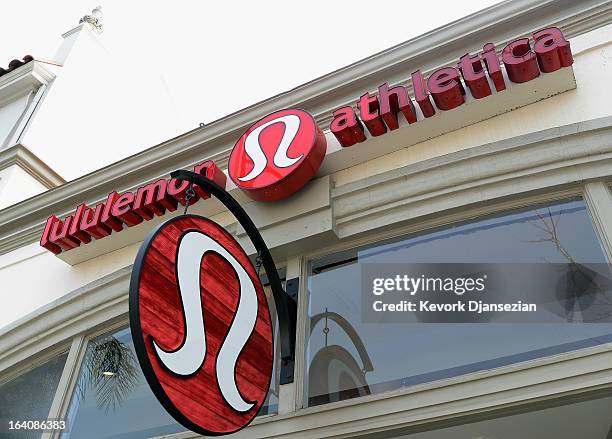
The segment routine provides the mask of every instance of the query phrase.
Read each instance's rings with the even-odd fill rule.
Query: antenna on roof
[[[102,18],[103,15],[101,6],[97,6],[97,7],[93,9],[91,14],[88,14],[82,17],[79,21],[79,23],[87,23],[91,25],[98,33],[102,33],[103,29]]]

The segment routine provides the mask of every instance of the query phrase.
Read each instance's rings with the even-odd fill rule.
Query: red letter
[[[495,45],[491,43],[486,43],[483,48],[483,60],[490,76],[495,86],[497,92],[500,92],[506,89],[505,83],[502,72],[501,73],[498,56],[497,58]]]
[[[159,180],[141,187],[137,190],[133,207],[134,212],[135,212],[144,219],[148,220],[152,219],[154,215],[161,216],[164,214],[167,206],[172,211],[176,210],[177,205],[175,200],[173,198],[166,195],[166,188],[167,184],[165,179],[159,179]]]
[[[562,67],[567,67],[573,65],[573,58],[570,47],[570,43],[565,38],[560,30],[554,26],[534,33],[533,35],[535,40],[534,48],[540,68],[543,72],[548,73],[558,70]]]
[[[430,117],[435,114],[435,110],[429,98],[429,93],[426,88],[423,76],[419,69],[410,76],[412,77],[413,87],[415,98],[425,117]]]
[[[215,183],[222,188],[225,189],[227,180],[226,176],[216,164],[212,160],[208,160],[194,167],[194,172],[204,176],[209,180]],[[193,185],[196,192],[202,199],[206,199],[210,198],[210,194],[205,191],[197,185]]]
[[[372,96],[366,93],[359,98],[358,105],[361,118],[370,133],[374,136],[378,136],[386,133],[387,129],[380,116],[379,111],[379,104],[376,96]]]
[[[361,123],[358,119],[352,107],[348,106],[337,109],[333,113],[334,118],[330,125],[330,130],[338,140],[342,147],[349,147],[357,143],[365,141],[366,137]]]
[[[445,67],[434,72],[428,79],[428,84],[429,90],[438,108],[445,110],[450,110],[463,104],[464,100],[463,96],[464,90],[459,78],[459,73],[456,68],[449,67]]]
[[[413,123],[417,121],[413,103],[404,86],[397,86],[390,89],[387,82],[378,87],[379,92],[380,114],[388,127],[392,130],[398,129],[399,125],[397,117],[397,113],[401,111],[408,122]]]
[[[466,54],[460,58],[459,67],[466,84],[470,90],[471,93],[474,98],[479,99],[491,95],[491,90],[487,79],[479,55],[472,56]]]
[[[111,234],[111,228],[104,224],[101,219],[103,209],[105,209],[105,204],[97,204],[94,211],[85,205],[85,207],[80,223],[80,228],[85,232],[97,239],[100,239]],[[112,218],[116,221],[118,220]]]
[[[130,192],[126,192],[118,197],[114,202],[111,208],[111,214],[115,217],[121,219],[126,225],[131,227],[140,223],[144,220],[137,214],[132,210],[131,204],[134,200],[134,195]]]
[[[179,202],[183,205],[187,204],[186,203],[186,192],[189,186],[189,182],[185,180],[178,181],[178,180],[174,178],[170,180],[167,189],[167,193],[175,198]],[[189,202],[192,203],[198,200],[197,192],[195,197]]]
[[[40,245],[44,248],[50,251],[55,254],[58,254],[62,252],[62,248],[59,246],[49,241],[49,234],[52,227],[55,221],[58,221],[58,218],[53,215],[48,218],[40,241]]]
[[[109,194],[105,203],[104,206],[101,218],[101,222],[106,226],[118,232],[122,230],[123,226],[122,222],[118,219],[112,216],[110,212],[113,205],[115,201],[119,198],[119,194],[114,191]]]
[[[502,58],[510,80],[515,83],[521,83],[529,81],[539,76],[540,72],[538,66],[535,53],[531,50],[528,38],[523,38],[510,43],[505,47],[502,53]]]
[[[51,227],[50,232],[50,241],[60,246],[64,250],[69,250],[77,247],[80,245],[80,241],[68,235],[70,224],[73,218],[71,215],[65,218],[64,222],[54,217],[55,219]]]
[[[83,215],[83,211],[87,206],[84,204],[80,204],[77,208],[72,221],[68,234],[71,237],[77,239],[83,243],[87,243],[91,242],[91,236],[87,233],[81,230],[79,226]]]

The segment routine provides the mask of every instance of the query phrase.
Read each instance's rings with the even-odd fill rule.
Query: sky
[[[102,5],[104,30],[100,38],[110,53],[136,67],[147,66],[146,73],[161,77],[179,113],[182,129],[188,130],[290,89],[498,2],[493,0],[437,1],[433,11],[431,2],[397,1],[375,2],[371,0],[290,2],[286,1],[249,2],[229,1],[182,1],[178,2],[103,0],[91,3],[81,0],[51,1],[24,1],[10,3],[0,16],[0,66],[6,66],[10,60],[27,54],[51,59],[61,42],[61,34],[75,26],[80,18],[98,5]]]

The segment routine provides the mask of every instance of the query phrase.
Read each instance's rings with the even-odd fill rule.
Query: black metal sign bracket
[[[287,291],[283,289],[279,275],[269,250],[257,228],[246,212],[240,205],[226,190],[210,180],[195,172],[184,170],[178,170],[171,173],[171,177],[180,180],[188,181],[200,187],[206,192],[216,197],[234,216],[245,230],[260,257],[271,287],[279,322],[281,355],[280,384],[292,383],[294,378],[295,352],[297,310],[297,291],[298,283],[297,279],[291,279],[287,281]]]

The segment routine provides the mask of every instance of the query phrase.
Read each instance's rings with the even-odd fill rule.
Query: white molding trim
[[[15,144],[13,146],[0,150],[0,170],[4,169],[12,165],[17,165],[39,182],[49,189],[59,186],[67,182],[50,167],[33,153],[23,144]]]
[[[44,62],[33,60],[18,68],[0,77],[0,105],[7,101],[11,100],[17,96],[38,88],[43,85],[48,85],[56,76],[44,66]]]
[[[128,311],[128,291],[132,266],[128,266],[113,273],[88,284],[34,311],[0,330],[0,373],[4,373],[40,352],[50,349],[59,344],[71,343],[73,337],[83,334],[88,334],[100,327],[107,327],[119,320],[125,321]]]
[[[48,416],[49,419],[55,419],[62,418],[72,396],[72,392],[80,371],[80,365],[86,349],[87,341],[83,335],[73,338],[64,368],[58,384],[57,388]],[[44,432],[41,439],[48,439],[54,436],[54,432]]]
[[[609,263],[612,263],[612,194],[605,182],[594,182],[585,184],[585,198],[592,216],[592,219],[602,242],[602,246]]]

